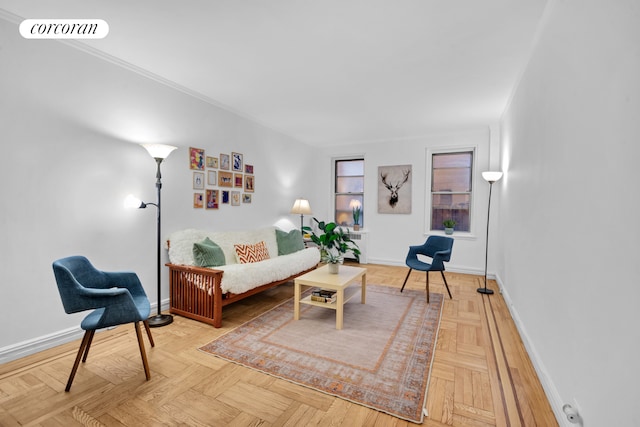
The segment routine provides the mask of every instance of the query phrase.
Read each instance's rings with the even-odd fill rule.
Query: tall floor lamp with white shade
[[[490,213],[491,200],[492,188],[493,184],[501,179],[504,173],[497,171],[487,171],[482,173],[482,177],[490,184],[490,188],[488,204],[486,235],[485,258],[484,281],[484,287],[478,288],[477,291],[482,294],[490,295],[495,292],[491,289],[487,289],[487,276],[488,254],[489,229]]]
[[[169,314],[162,314],[161,311],[161,187],[162,189],[160,163],[170,155],[170,153],[178,147],[162,144],[141,144],[154,159],[157,165],[156,177],[157,203],[144,202],[131,195],[127,196],[125,202],[125,206],[133,208],[145,208],[149,205],[157,207],[157,314],[148,319],[150,327],[160,327],[172,323],[173,317]]]

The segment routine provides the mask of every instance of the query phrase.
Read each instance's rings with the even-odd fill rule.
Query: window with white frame
[[[335,174],[334,200],[335,212],[335,220],[336,224],[344,226],[350,226],[354,225],[354,209],[359,207],[359,225],[363,227],[364,177],[364,158],[352,158],[350,159],[337,159],[334,166]]]
[[[444,230],[444,220],[452,219],[456,223],[455,227],[456,231],[471,232],[471,215],[472,183],[474,160],[474,150],[465,150],[464,151],[436,152],[431,152],[431,211],[430,230]]]

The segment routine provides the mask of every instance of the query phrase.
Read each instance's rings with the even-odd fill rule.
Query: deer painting
[[[399,200],[398,192],[402,186],[408,181],[411,171],[410,167],[402,170],[402,177],[395,181],[391,181],[388,177],[389,173],[381,170],[380,175],[382,184],[389,190],[390,194],[388,203],[391,208],[395,208]]]

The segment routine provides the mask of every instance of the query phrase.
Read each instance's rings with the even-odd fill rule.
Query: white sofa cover
[[[194,243],[201,242],[207,237],[220,246],[225,256],[225,265],[212,268],[224,271],[221,282],[221,288],[224,293],[240,294],[265,284],[282,280],[314,267],[320,260],[320,254],[317,248],[308,248],[286,255],[278,255],[278,247],[275,227],[266,227],[260,229],[244,231],[212,231],[197,229],[187,229],[174,232],[170,234],[167,242],[169,259],[172,264],[194,266],[193,247]],[[265,242],[270,258],[259,262],[242,264],[238,262],[234,244],[255,244],[261,241]]]

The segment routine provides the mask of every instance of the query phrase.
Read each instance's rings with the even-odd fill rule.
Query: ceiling
[[[110,29],[108,36],[100,40],[83,40],[87,45],[154,75],[204,99],[311,145],[397,140],[421,136],[443,130],[486,126],[497,122],[527,61],[547,0],[210,0],[55,0],[0,0],[0,8],[21,18],[92,18],[106,20]]]

